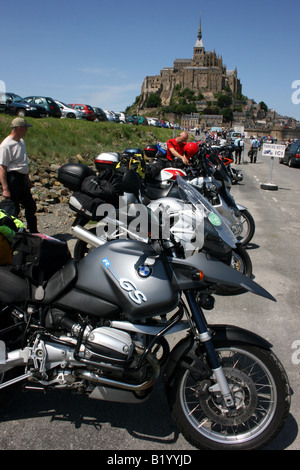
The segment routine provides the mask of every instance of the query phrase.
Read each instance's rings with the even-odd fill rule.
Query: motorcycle
[[[228,173],[229,173],[232,185],[233,184],[237,184],[242,181],[243,181],[243,175],[241,171],[231,166],[234,160],[233,157],[232,153],[234,150],[234,146],[229,145],[226,145],[222,146],[214,146],[218,151],[219,156],[225,165],[226,165]]]
[[[105,216],[106,205],[96,203],[97,199],[91,198],[91,203],[97,208],[98,214],[102,214],[99,223],[91,225],[89,231],[84,226],[89,222],[97,218],[94,210],[93,214],[82,207],[82,193],[74,193],[71,197],[69,203],[70,208],[76,212],[76,216],[72,226],[72,231],[78,239],[75,245],[74,252],[75,259],[79,260],[83,258],[89,250],[115,238],[128,237],[147,241],[147,235],[141,238],[140,234],[132,233],[127,226],[128,218],[126,213],[130,204],[137,201],[147,205],[148,209],[159,206],[163,208],[170,207],[173,219],[175,213],[180,213],[179,219],[171,229],[171,236],[176,231],[176,243],[179,256],[186,256],[187,252],[184,246],[186,234],[186,229],[183,225],[184,206],[178,191],[178,184],[173,173],[169,173],[170,169],[166,169],[165,173],[169,181],[173,180],[166,186],[162,184],[161,188],[155,185],[155,204],[151,204],[151,200],[140,199],[141,196],[131,195],[131,200],[128,199],[128,192],[124,204],[125,216],[120,216],[120,212],[115,213],[115,207],[111,206],[113,213]],[[205,214],[194,228],[189,229],[193,235],[205,224],[204,243],[200,245],[204,251],[233,266],[251,278],[252,272],[252,265],[250,257],[242,247],[236,245],[236,240],[231,231],[218,215],[212,206],[198,193],[197,205],[202,206]],[[61,182],[70,187],[69,173],[71,169],[75,174],[74,164],[67,164],[62,167],[59,177]],[[222,295],[243,293],[241,287],[231,289],[227,286],[219,286],[219,294]],[[210,214],[214,214],[215,220],[219,221],[220,228],[212,225]],[[106,227],[107,221],[114,229],[105,232],[98,227]],[[103,170],[103,164],[105,156],[101,155],[101,167],[99,167],[100,156],[98,162],[98,169]],[[152,198],[148,191],[143,187],[143,194]],[[78,188],[82,187],[82,179],[78,186]],[[108,159],[112,160],[112,156],[108,155]],[[179,172],[175,169],[176,177]],[[222,228],[226,225],[226,230]]]
[[[263,338],[242,328],[226,325],[208,325],[197,296],[206,295],[218,285],[242,286],[248,291],[274,301],[272,295],[252,280],[214,258],[200,251],[185,259],[170,256],[163,243],[155,246],[138,240],[114,240],[99,247],[77,262],[69,256],[63,242],[31,234],[20,234],[15,244],[13,266],[0,266],[0,405],[5,406],[22,384],[24,389],[78,392],[95,399],[125,403],[140,403],[148,399],[155,384],[162,378],[171,414],[180,431],[193,446],[203,449],[256,449],[265,445],[277,435],[287,417],[290,404],[290,390],[287,376],[280,362],[271,349],[271,344]],[[169,334],[176,335],[184,331],[188,333],[171,350],[167,339]],[[41,284],[40,273],[45,273]]]
[[[219,151],[201,145],[198,153],[194,155],[189,166],[189,170],[195,179],[190,181],[196,185],[204,186],[205,195],[227,221],[235,234],[241,247],[247,245],[253,238],[255,231],[255,222],[252,216],[246,207],[236,203],[230,192],[231,186],[231,179],[228,173],[228,168],[223,162],[219,155]]]

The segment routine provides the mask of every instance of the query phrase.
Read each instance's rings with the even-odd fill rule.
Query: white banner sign
[[[262,156],[266,156],[283,158],[285,153],[285,145],[274,144],[264,143],[262,149]]]

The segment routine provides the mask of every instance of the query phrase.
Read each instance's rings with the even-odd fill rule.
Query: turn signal
[[[192,277],[194,279],[192,280],[198,281],[202,281],[204,278],[204,273],[200,270],[196,272],[195,272]]]

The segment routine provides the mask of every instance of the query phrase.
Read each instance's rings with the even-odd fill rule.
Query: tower
[[[202,39],[201,19],[200,15],[200,20],[197,38],[194,48],[193,63],[193,65],[198,66],[204,66],[204,61],[205,51]]]

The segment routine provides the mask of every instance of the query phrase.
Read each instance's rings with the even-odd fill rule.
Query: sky
[[[14,0],[14,2],[2,2],[1,11],[0,87],[24,97],[32,95],[48,96],[69,103],[83,103],[115,111],[123,111],[132,104],[140,93],[144,78],[148,75],[159,75],[162,67],[172,67],[176,58],[192,58],[201,14],[202,36],[205,49],[214,51],[223,58],[223,63],[229,71],[237,68],[243,94],[257,102],[263,101],[278,113],[300,119],[300,29],[299,24],[300,0],[254,0],[250,1],[236,0],[187,0],[183,2],[176,0],[43,0]]]

